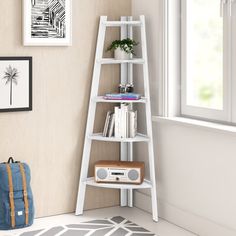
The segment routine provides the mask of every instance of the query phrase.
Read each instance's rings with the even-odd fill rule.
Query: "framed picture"
[[[72,0],[24,0],[23,13],[24,18],[23,22],[24,36],[24,46],[70,46],[72,42],[72,6]]]
[[[28,111],[32,110],[32,57],[0,57],[0,112],[23,111]]]

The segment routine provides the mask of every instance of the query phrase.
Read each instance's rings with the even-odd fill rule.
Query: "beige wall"
[[[169,122],[159,123],[154,122],[153,125],[157,175],[158,180],[159,206],[160,216],[165,219],[198,234],[202,236],[231,236],[236,235],[236,191],[235,187],[236,173],[235,168],[236,164],[235,149],[236,136],[231,134],[222,133],[212,130],[206,130],[201,128],[175,124]],[[148,49],[149,55],[150,77],[152,100],[152,110],[154,115],[157,115],[158,97],[158,84],[161,74],[161,15],[160,8],[162,0],[151,0],[147,1],[137,0],[132,1],[133,16],[142,14],[146,15],[147,21]],[[149,192],[138,191],[135,195],[135,205],[151,212],[150,197]],[[145,147],[138,145],[135,150],[136,158],[140,160],[147,155]],[[146,128],[140,124],[145,120],[139,115],[139,121],[140,129]]]
[[[118,19],[120,15],[130,15],[131,9],[131,4],[129,0],[73,0],[73,47],[22,47],[22,27],[21,0],[0,0],[0,7],[1,11],[0,18],[0,56],[33,56],[33,112],[5,113],[0,113],[0,162],[5,161],[10,155],[18,160],[27,162],[30,166],[32,171],[32,186],[34,194],[37,216],[45,216],[74,211],[79,177],[89,96],[97,33],[99,16],[107,15],[112,19]],[[94,189],[87,192],[86,209],[119,204],[117,191]],[[95,143],[92,151],[93,155],[92,162],[100,158],[117,158],[119,153],[119,146],[112,144],[107,149],[104,143]],[[115,88],[119,74],[117,67],[106,67],[103,71],[103,82],[102,91],[109,91]],[[95,130],[101,130],[106,108],[100,107]],[[117,31],[112,31],[112,36],[108,37],[108,41],[118,36]],[[105,77],[108,82],[105,84]]]

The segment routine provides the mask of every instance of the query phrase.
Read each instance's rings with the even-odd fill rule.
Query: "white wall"
[[[169,122],[153,123],[154,134],[156,163],[158,174],[158,181],[159,203],[160,216],[165,219],[200,235],[218,236],[236,235],[236,190],[235,186],[236,178],[236,154],[235,150],[236,136],[231,134],[217,132],[213,130],[206,130],[199,128],[175,124]],[[161,41],[161,14],[160,12],[161,0],[151,0],[147,1],[137,0],[133,0],[133,15],[138,15],[142,14],[146,15],[147,21],[147,29],[149,49],[150,77],[151,82],[152,108],[153,114],[156,115],[158,110],[158,101],[157,97],[158,85],[161,73],[160,63],[161,49],[160,45]],[[151,211],[151,206],[146,207],[150,197],[148,192],[141,192],[139,191],[135,193],[135,206]],[[135,153],[138,160],[143,159],[143,156],[147,155],[144,146],[136,146]],[[146,128],[139,126],[140,129]],[[144,119],[141,117],[140,122]]]

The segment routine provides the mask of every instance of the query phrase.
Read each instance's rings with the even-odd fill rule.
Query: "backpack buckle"
[[[13,198],[14,197],[14,193],[13,192],[9,192],[9,198]]]
[[[15,212],[10,212],[10,216],[12,217],[15,216]]]
[[[23,195],[25,196],[29,195],[27,193],[27,191],[23,191]]]

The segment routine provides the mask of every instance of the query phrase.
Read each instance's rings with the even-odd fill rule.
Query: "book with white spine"
[[[116,138],[120,138],[119,125],[120,121],[119,123],[120,115],[120,108],[116,106],[114,109],[115,111],[115,129],[114,133]]]
[[[130,138],[134,138],[137,134],[137,111],[130,111],[129,114],[129,136]]]
[[[121,131],[121,138],[127,138],[127,121],[128,105],[126,104],[121,104],[121,117],[120,121]]]

